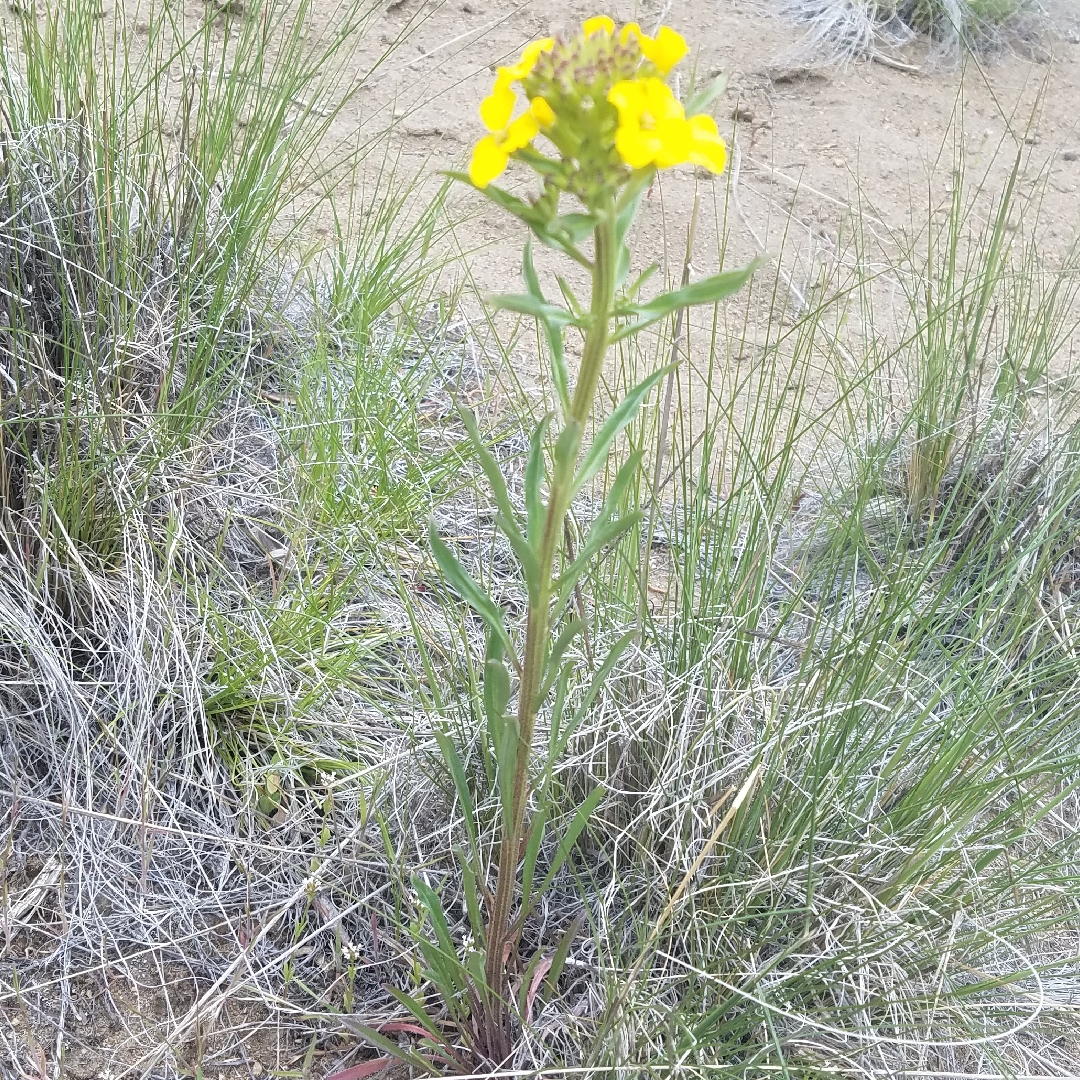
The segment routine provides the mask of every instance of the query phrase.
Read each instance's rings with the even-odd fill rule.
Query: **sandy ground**
[[[1080,85],[1080,5],[1064,0],[1050,10],[1052,32],[1040,43],[960,67],[917,42],[895,57],[915,71],[866,62],[841,68],[798,62],[803,30],[767,4],[746,0],[648,0],[609,8],[617,19],[637,18],[649,30],[662,20],[682,31],[693,48],[681,67],[684,88],[695,69],[699,77],[727,73],[730,88],[713,110],[741,160],[739,191],[743,219],[732,221],[733,259],[762,245],[776,252],[786,229],[796,285],[806,283],[812,263],[834,246],[849,208],[857,203],[890,230],[907,226],[912,205],[925,206],[928,175],[948,176],[953,152],[949,132],[955,117],[963,119],[963,146],[972,175],[997,158],[996,176],[1004,176],[1018,147],[1024,150],[1030,178],[1045,170],[1048,251],[1062,250],[1080,216],[1080,152]],[[445,0],[397,0],[381,14],[357,60],[359,71],[376,52],[409,31],[408,41],[341,117],[333,135],[346,140],[358,125],[400,117],[390,144],[402,170],[417,172],[464,165],[481,129],[476,110],[490,83],[491,71],[533,37],[573,30],[595,7],[572,0]],[[514,222],[478,197],[463,199],[470,213],[457,235],[479,287],[504,290],[519,280],[520,236]],[[684,170],[666,175],[647,208],[639,238],[645,260],[664,256],[665,244],[679,262],[695,192],[702,189],[711,206],[714,184],[721,204],[729,178],[714,182]],[[716,256],[710,221],[702,222],[694,261],[705,271]]]
[[[1044,36],[962,65],[919,40],[889,54],[896,63],[828,64],[803,49],[806,30],[781,14],[775,0],[643,0],[607,8],[618,20],[637,19],[650,31],[663,21],[684,33],[693,51],[679,68],[684,94],[690,81],[725,73],[729,90],[712,108],[732,151],[733,168],[719,180],[687,168],[665,174],[648,197],[638,228],[635,255],[640,269],[656,261],[669,281],[678,280],[695,198],[702,206],[692,260],[695,275],[715,271],[725,242],[725,266],[737,265],[764,251],[779,256],[788,316],[814,298],[814,281],[849,256],[856,219],[887,262],[927,220],[929,200],[940,202],[961,154],[969,181],[987,176],[986,192],[999,193],[1018,153],[1024,158],[1021,192],[1041,199],[1041,250],[1051,267],[1061,258],[1080,223],[1080,5],[1073,0],[1049,0]],[[433,191],[436,169],[463,168],[482,130],[476,108],[490,86],[493,70],[534,37],[574,30],[596,7],[573,0],[395,0],[378,15],[354,61],[357,76],[372,66],[380,52],[406,36],[405,41],[363,87],[335,125],[330,138],[346,142],[360,131],[393,122],[391,134],[369,161],[369,172],[390,159],[401,173],[421,177],[421,191]],[[525,230],[486,200],[462,187],[453,205],[462,218],[453,238],[462,255],[449,274],[465,279],[465,309],[476,315],[482,293],[521,290],[520,253]],[[691,410],[700,405],[708,312],[692,320],[687,395]],[[536,343],[525,334],[509,351],[515,373],[531,383],[537,371]],[[810,398],[823,402],[835,396],[835,377],[822,367],[811,379]],[[527,192],[530,179],[525,170],[512,164],[507,183]],[[554,254],[540,252],[540,272],[567,269]],[[749,336],[760,342],[768,329],[760,318]]]

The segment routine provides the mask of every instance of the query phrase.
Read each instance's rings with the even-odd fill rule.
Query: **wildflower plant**
[[[454,173],[524,223],[538,241],[560,251],[589,272],[592,292],[587,306],[567,292],[568,307],[547,301],[532,261],[531,240],[524,247],[525,294],[492,297],[493,306],[535,318],[544,329],[557,407],[534,428],[525,471],[526,520],[520,521],[499,468],[469,413],[463,418],[497,504],[497,522],[516,554],[527,589],[529,609],[520,653],[499,607],[431,528],[430,544],[446,580],[486,623],[487,642],[482,695],[488,752],[494,761],[501,812],[497,879],[492,893],[480,853],[472,797],[463,763],[447,734],[439,733],[439,743],[463,807],[471,847],[460,859],[471,932],[470,949],[454,943],[438,893],[419,877],[413,885],[436,941],[416,936],[427,978],[439,991],[446,1014],[438,1022],[418,999],[394,992],[424,1033],[423,1053],[407,1052],[409,1063],[429,1070],[495,1068],[508,1063],[537,993],[553,991],[579,923],[573,924],[550,955],[518,956],[521,931],[535,904],[568,856],[603,794],[597,788],[579,806],[543,870],[538,865],[547,822],[550,770],[633,635],[618,640],[601,664],[575,710],[568,705],[572,645],[584,626],[570,606],[575,584],[596,556],[639,522],[639,514],[616,514],[642,460],[636,453],[621,467],[579,551],[562,558],[565,518],[572,501],[606,464],[613,442],[670,367],[653,372],[590,430],[597,389],[608,348],[690,305],[718,302],[744,286],[756,266],[718,274],[646,300],[638,298],[645,275],[629,285],[629,234],[642,198],[660,170],[688,163],[719,175],[726,165],[726,147],[706,109],[723,87],[718,80],[683,106],[666,80],[689,49],[683,37],[666,26],[650,37],[634,22],[617,29],[610,17],[590,18],[572,39],[548,38],[528,44],[517,64],[499,68],[492,91],[479,107],[487,133],[475,145],[468,173]],[[530,167],[540,181],[537,196],[527,201],[494,184],[512,158]],[[550,734],[538,768],[533,760],[537,714],[551,699]],[[575,382],[565,360],[564,335],[569,328],[581,333],[584,346]],[[367,1037],[393,1055],[406,1053],[384,1035],[365,1027]]]

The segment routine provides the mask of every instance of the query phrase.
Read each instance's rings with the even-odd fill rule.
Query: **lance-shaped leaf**
[[[639,210],[641,201],[655,174],[655,170],[649,169],[638,172],[631,180],[620,199],[616,212],[615,227],[616,260],[615,269],[615,289],[620,289],[626,280],[630,270],[631,254],[626,238]]]
[[[565,726],[561,726],[557,733],[554,729],[549,744],[549,756],[553,759],[559,756],[593,704],[599,692],[611,671],[627,648],[637,637],[637,631],[629,631],[612,646],[600,667],[594,675],[589,687],[570,720]]]
[[[522,877],[521,900],[523,908],[528,908],[531,895],[536,862],[543,839],[549,807],[545,806],[533,817],[525,850]]]
[[[632,420],[641,404],[651,390],[675,365],[668,365],[655,372],[631,390],[622,400],[603,425],[586,452],[572,486],[572,491],[576,494],[600,469],[606,461],[611,444],[620,431]]]
[[[539,549],[541,536],[544,527],[545,513],[542,488],[545,475],[543,448],[544,440],[551,419],[550,414],[541,419],[534,429],[530,443],[530,450],[525,469],[525,492],[527,516],[527,537],[529,545],[534,551]]]
[[[559,675],[562,668],[562,660],[567,649],[574,639],[583,630],[584,625],[580,619],[574,617],[563,628],[552,647],[546,662],[546,673],[538,695],[535,707],[539,710]]]
[[[435,729],[435,737],[444,761],[453,781],[458,798],[461,804],[466,829],[472,850],[477,851],[478,841],[474,806],[463,763],[452,741],[445,731]]]
[[[516,217],[532,231],[542,243],[563,252],[576,262],[587,268],[591,268],[591,262],[576,246],[572,239],[575,229],[564,225],[552,228],[553,223],[561,219],[551,219],[547,212],[515,196],[494,184],[479,189],[466,174],[458,171],[447,171],[444,175],[467,184],[491,201]],[[536,157],[543,159],[543,154]]]
[[[429,525],[429,542],[438,566],[449,583],[468,604],[481,616],[488,628],[499,640],[505,651],[511,652],[512,645],[504,624],[503,613],[465,569],[438,535],[433,521]]]
[[[723,94],[727,86],[727,74],[721,74],[692,95],[686,106],[685,113],[687,118],[704,112],[715,99]]]
[[[598,786],[589,795],[577,810],[560,842],[548,871],[536,892],[538,896],[544,893],[565,861],[603,796],[605,791]]]
[[[558,578],[556,585],[560,606],[565,603],[569,593],[578,577],[595,553],[608,544],[639,521],[641,514],[625,515],[618,524],[619,528],[613,531],[607,526],[614,513],[622,504],[630,484],[638,472],[644,453],[636,450],[627,460],[620,469],[608,492],[600,513],[592,524],[583,546],[574,560]]]
[[[638,211],[643,197],[655,178],[656,172],[655,168],[647,168],[636,172],[622,193],[616,210],[615,235],[616,242],[620,244],[624,243]]]
[[[497,767],[497,785],[499,790],[504,830],[510,830],[512,826],[512,813],[514,776],[520,736],[517,716],[504,714],[499,718],[489,718],[489,731],[494,745]]]
[[[473,935],[479,947],[483,948],[485,937],[485,924],[480,905],[478,885],[476,875],[470,863],[470,855],[459,848],[455,848],[455,853],[462,875],[463,890],[466,898],[466,907]]]
[[[368,1026],[357,1022],[347,1016],[340,1020],[348,1029],[360,1035],[395,1059],[419,1069],[422,1073],[437,1077],[443,1075],[444,1069],[433,1062],[412,1051],[400,1047],[396,1041],[390,1039]]]
[[[560,607],[565,604],[574,585],[580,575],[587,567],[597,553],[617,540],[641,521],[643,516],[638,510],[613,521],[607,521],[591,529],[588,538],[575,559],[557,579],[556,584]]]
[[[613,341],[621,340],[683,308],[720,301],[739,291],[766,260],[759,257],[743,268],[714,275],[662,294],[647,303],[623,305],[615,314],[632,317],[632,321],[618,329],[612,337]]]
[[[553,382],[564,412],[569,414],[570,404],[569,377],[565,360],[564,343],[562,327],[542,318],[539,322],[543,328],[548,343],[551,360]],[[530,239],[525,246],[523,261],[523,275],[528,293],[542,303],[546,302],[532,258]]]
[[[505,715],[511,692],[510,679],[507,669],[501,657],[489,655],[485,661],[483,693],[486,718],[491,731]]]
[[[474,415],[468,410],[462,409],[460,413],[479,460],[491,487],[497,505],[496,524],[507,537],[521,565],[530,597],[534,597],[539,585],[538,562],[518,524],[514,507],[510,500],[504,477],[494,457],[484,444],[480,436]]]
[[[572,945],[580,933],[585,921],[584,913],[579,913],[561,937],[545,980],[549,993],[556,993],[560,976]]]
[[[487,298],[490,305],[496,309],[507,310],[530,316],[556,327],[571,325],[581,328],[585,326],[585,320],[577,317],[566,309],[539,299],[529,293],[523,294],[506,294],[492,295]]]

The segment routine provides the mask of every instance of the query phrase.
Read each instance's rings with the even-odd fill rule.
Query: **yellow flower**
[[[593,17],[586,20],[583,25],[583,36],[587,38],[598,32],[602,31],[609,36],[613,34],[615,27],[615,23],[610,17],[601,15]]]
[[[617,82],[609,91],[608,99],[616,108],[620,120],[616,133],[616,148],[623,161],[636,170],[651,164],[663,168],[686,161],[689,150],[689,137],[683,108],[666,85],[657,77]]]
[[[655,39],[645,34],[636,21],[625,25],[620,34],[620,41],[625,45],[631,36],[636,37],[642,55],[665,75],[687,54],[688,48],[686,41],[680,34],[665,25],[660,28]]]
[[[516,119],[503,130],[485,137],[475,146],[469,168],[469,177],[477,187],[484,188],[505,170],[510,155],[528,145],[540,131],[540,121],[530,110]]]
[[[618,116],[615,145],[621,159],[632,168],[639,169],[652,165],[662,169],[686,162],[699,165],[719,174],[726,164],[726,148],[713,120],[707,116],[697,116],[687,119],[683,107],[662,79],[650,78],[620,81],[611,88],[607,98],[616,108]]]
[[[547,38],[533,42],[526,46],[518,63],[509,67],[499,67],[491,94],[480,103],[481,119],[490,134],[482,139],[474,149],[469,169],[470,179],[479,187],[485,187],[505,170],[510,155],[528,145],[539,132],[541,126],[547,127],[555,122],[555,115],[549,104],[541,97],[533,98],[528,112],[511,122],[517,97],[512,84],[528,76],[541,54],[552,47],[555,39]]]

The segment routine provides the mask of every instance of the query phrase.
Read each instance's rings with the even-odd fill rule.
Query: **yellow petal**
[[[643,95],[643,107],[651,116],[656,124],[666,120],[682,120],[685,116],[684,109],[671,90],[661,79],[652,77],[638,81]]]
[[[637,22],[631,22],[624,25],[620,33],[620,43],[625,45],[631,36],[637,37],[639,39],[644,36]]]
[[[499,139],[500,145],[506,154],[510,154],[528,145],[539,132],[540,126],[536,117],[530,112],[526,112],[515,120],[508,128],[504,136]]]
[[[705,168],[717,174],[723,173],[727,160],[726,145],[719,134],[714,120],[710,116],[698,115],[691,118],[687,121],[690,134],[690,146],[687,160],[694,164]]]
[[[654,163],[659,141],[650,133],[633,126],[620,126],[616,133],[615,145],[621,159],[633,169],[640,169]]]
[[[665,75],[687,54],[688,48],[686,41],[680,34],[668,27],[662,25],[655,40],[639,34],[641,52],[650,61]]]
[[[614,32],[615,26],[614,21],[608,16],[602,15],[589,18],[583,23],[583,34],[586,39],[594,33],[601,31],[610,36]]]
[[[499,75],[506,75],[509,79],[518,80],[526,78],[532,71],[539,57],[542,53],[551,49],[554,44],[554,39],[549,37],[528,44],[523,51],[521,58],[516,65],[498,68]]]
[[[549,103],[542,97],[534,97],[530,104],[530,109],[533,115],[542,127],[548,127],[554,124],[556,120],[556,116]]]
[[[688,125],[685,120],[675,120],[658,127],[655,134],[659,144],[654,155],[654,161],[657,167],[664,169],[681,164],[689,160],[691,145],[691,137]]]
[[[500,71],[491,94],[483,100],[480,106],[480,116],[489,132],[501,132],[509,123],[514,107],[516,96],[509,79],[505,78]]]
[[[508,152],[497,143],[495,137],[488,135],[475,146],[469,168],[470,179],[478,188],[484,188],[505,170],[508,160]]]
[[[614,84],[610,89],[607,96],[609,102],[614,105],[619,113],[620,123],[628,122],[632,117],[640,121],[640,116],[645,107],[645,93],[642,80],[623,80]]]

